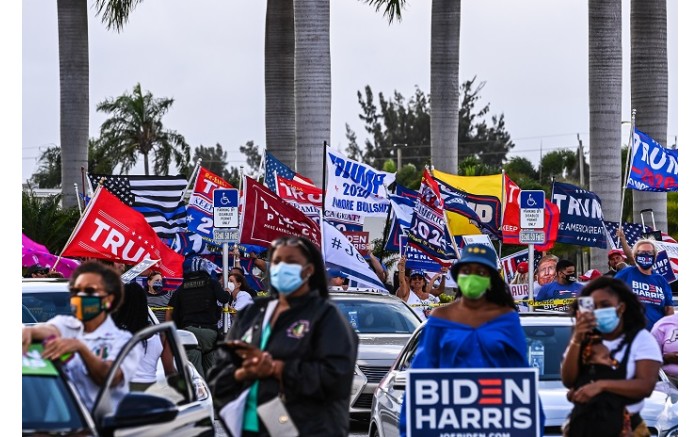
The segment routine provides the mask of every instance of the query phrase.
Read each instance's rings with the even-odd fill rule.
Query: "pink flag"
[[[59,258],[58,256],[51,254],[45,246],[35,242],[22,233],[22,266],[27,267],[38,264],[48,268],[53,268],[57,260],[56,271],[60,272],[65,277],[70,277],[73,271],[81,262],[68,258]]]

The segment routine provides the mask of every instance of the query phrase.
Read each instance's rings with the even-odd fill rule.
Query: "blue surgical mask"
[[[301,273],[303,266],[299,264],[290,264],[281,262],[270,267],[270,284],[281,294],[286,295],[290,294],[299,289],[306,280],[301,278]]]
[[[594,313],[596,320],[596,327],[600,332],[604,334],[608,334],[612,332],[616,329],[619,324],[620,320],[615,307],[608,307],[604,308],[594,309]]]
[[[636,257],[636,261],[637,265],[646,270],[652,267],[654,262],[654,256],[652,255],[646,255],[638,254]]]

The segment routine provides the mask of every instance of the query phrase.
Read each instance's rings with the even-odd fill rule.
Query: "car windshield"
[[[418,326],[420,322],[411,309],[401,302],[389,299],[385,300],[334,297],[334,302],[358,334],[411,334]]]
[[[41,358],[41,349],[33,348],[23,357],[22,378],[22,426],[23,432],[58,431],[64,432],[85,429],[87,425],[75,398],[59,372],[50,361]]]
[[[523,326],[525,333],[528,346],[528,360],[532,366],[538,352],[541,353],[543,348],[543,366],[538,365],[540,368],[540,374],[539,379],[543,381],[557,381],[561,379],[560,371],[560,367],[564,352],[570,339],[572,330],[572,326]]]
[[[22,303],[36,319],[37,322],[45,322],[57,315],[72,315],[69,298],[69,293],[65,292],[39,292],[35,293],[25,292],[22,296]]]

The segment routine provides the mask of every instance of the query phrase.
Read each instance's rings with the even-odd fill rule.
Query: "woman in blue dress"
[[[491,246],[475,243],[465,245],[460,259],[451,267],[451,274],[458,285],[462,297],[447,305],[435,308],[423,328],[411,368],[518,368],[529,367],[527,356],[527,342],[512,295],[498,271],[497,255]],[[405,402],[402,406],[400,421],[401,436],[406,436]],[[540,404],[540,435],[544,430],[544,415]]]

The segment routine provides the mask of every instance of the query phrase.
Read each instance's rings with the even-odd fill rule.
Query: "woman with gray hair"
[[[652,271],[653,265],[656,259],[657,251],[654,241],[647,239],[639,239],[632,248],[634,265],[623,269],[616,274],[615,278],[624,281],[631,289],[645,308],[646,321],[646,329],[650,330],[657,321],[666,315],[670,315],[674,313],[672,290],[664,277]]]

